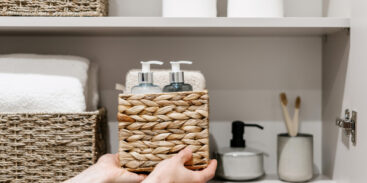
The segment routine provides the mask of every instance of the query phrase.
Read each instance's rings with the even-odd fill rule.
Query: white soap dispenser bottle
[[[147,62],[141,61],[142,67],[142,71],[138,73],[138,78],[139,84],[135,86],[131,89],[131,93],[134,94],[140,94],[157,93],[161,93],[162,91],[160,87],[156,85],[153,84],[153,72],[150,71],[150,65],[153,64],[161,65],[164,63],[160,61],[145,61]]]
[[[180,69],[180,64],[192,64],[192,61],[171,61],[172,69],[172,70],[170,73],[170,84],[165,86],[163,89],[163,92],[178,92],[189,91],[193,91],[193,89],[191,85],[184,82],[184,71],[183,73]]]

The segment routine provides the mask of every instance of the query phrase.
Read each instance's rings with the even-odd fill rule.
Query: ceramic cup
[[[278,159],[278,175],[281,180],[292,182],[302,182],[307,181],[313,178],[313,136],[308,134],[299,134],[295,137],[291,137],[287,134],[278,134],[278,153],[277,151]]]
[[[217,15],[217,0],[163,0],[163,13],[163,17],[216,17]]]
[[[228,17],[282,17],[284,16],[283,3],[284,5],[283,0],[228,0],[228,9],[227,11]]]

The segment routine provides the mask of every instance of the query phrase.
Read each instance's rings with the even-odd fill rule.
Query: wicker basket
[[[108,0],[0,0],[0,15],[3,16],[77,16],[107,16],[108,12]]]
[[[193,160],[186,165],[191,169],[201,169],[207,166],[209,158],[209,120],[208,113],[209,99],[207,91],[202,92],[185,92],[156,94],[136,95],[125,95],[121,94],[119,97],[118,115],[119,125],[119,157],[122,167],[134,172],[150,172],[161,161],[171,157],[187,146],[193,151]]]
[[[104,145],[101,131],[105,112],[101,111],[70,114],[8,114],[0,113],[0,182],[25,182],[29,183],[38,182],[47,182],[51,183],[64,181],[76,175],[93,164],[97,159],[101,153],[104,153]]]

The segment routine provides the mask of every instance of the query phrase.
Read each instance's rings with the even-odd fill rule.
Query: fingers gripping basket
[[[201,92],[187,92],[169,93],[136,95],[125,95],[121,94],[119,97],[118,115],[119,125],[119,157],[122,167],[134,172],[151,171],[161,161],[171,157],[187,146],[193,151],[193,156],[192,161],[187,163],[187,167],[191,169],[200,169],[207,166],[209,158],[209,118],[208,114],[209,98],[207,91]]]

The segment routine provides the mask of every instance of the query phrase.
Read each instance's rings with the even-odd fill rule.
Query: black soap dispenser
[[[264,129],[261,125],[255,124],[248,124],[241,121],[233,121],[232,124],[232,133],[233,137],[230,141],[230,147],[221,148],[216,154],[219,163],[218,170],[218,175],[222,178],[228,180],[234,180],[243,181],[256,179],[261,177],[265,174],[264,171],[264,163],[263,152],[250,148],[246,146],[246,140],[244,139],[245,127],[255,127],[260,129]]]
[[[241,148],[245,148],[246,146],[246,142],[244,138],[245,128],[246,127],[256,127],[260,129],[263,129],[263,127],[257,124],[247,124],[241,121],[236,121],[232,122],[232,133],[233,137],[230,142],[230,146],[236,148],[236,147]]]

